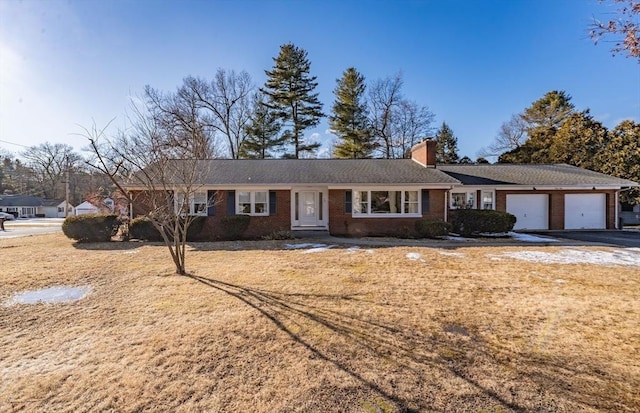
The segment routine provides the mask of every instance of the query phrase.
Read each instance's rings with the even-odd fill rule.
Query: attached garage
[[[606,194],[565,194],[565,229],[606,229]]]
[[[508,194],[506,197],[506,211],[516,216],[517,220],[513,229],[520,230],[526,229],[529,230],[545,230],[549,228],[549,198],[547,194]]]

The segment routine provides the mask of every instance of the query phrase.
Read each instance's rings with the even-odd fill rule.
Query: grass
[[[59,234],[1,240],[0,302],[18,292],[57,285],[92,286],[92,294],[74,303],[0,306],[0,411],[42,411],[311,412],[373,412],[452,411],[489,412],[530,411],[638,411],[640,407],[640,313],[638,268],[533,263],[489,257],[521,249],[555,252],[561,247],[460,247],[454,251],[463,255],[444,255],[440,249],[411,247],[377,248],[371,253],[336,248],[314,254],[282,249],[283,241],[193,244],[186,259],[190,277],[174,276],[166,247],[157,244],[119,243],[76,245]],[[424,261],[406,259],[408,252],[419,252]]]

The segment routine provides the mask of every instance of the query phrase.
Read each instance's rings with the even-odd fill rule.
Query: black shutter
[[[426,214],[429,213],[429,190],[423,188],[421,192],[422,214]]]
[[[277,207],[276,203],[277,195],[276,191],[269,191],[269,215],[275,215],[277,211],[276,207]]]
[[[345,193],[345,213],[349,213],[348,214],[352,213],[352,191],[350,190],[346,190]]]
[[[217,200],[216,199],[216,191],[212,190],[208,190],[207,193],[207,216],[215,216],[216,211],[216,207],[215,205]]]
[[[228,191],[227,194],[227,215],[234,215],[236,214],[235,195],[235,191]]]

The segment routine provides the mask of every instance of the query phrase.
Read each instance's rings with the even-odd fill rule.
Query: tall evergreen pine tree
[[[253,111],[246,129],[247,136],[240,148],[240,157],[247,159],[264,159],[273,157],[273,153],[285,143],[284,138],[277,136],[282,126],[278,118],[273,110],[266,106],[266,96],[260,92],[256,92],[253,98]]]
[[[342,78],[337,80],[337,85],[334,90],[335,100],[332,108],[333,114],[329,116],[331,128],[340,140],[334,148],[334,156],[338,158],[369,158],[376,147],[368,123],[368,113],[364,95],[366,86],[364,76],[352,67],[344,71]]]
[[[452,129],[443,121],[441,128],[437,130],[435,138],[436,142],[436,161],[440,163],[450,164],[459,162],[457,143],[457,139],[453,133]]]
[[[268,98],[267,107],[274,110],[279,119],[283,121],[287,128],[282,135],[283,139],[293,145],[295,151],[288,157],[299,158],[302,153],[314,153],[321,143],[304,141],[304,130],[316,126],[324,115],[322,111],[322,105],[318,98],[318,94],[313,92],[317,86],[316,77],[310,75],[310,64],[305,50],[289,43],[281,46],[279,54],[274,60],[275,64],[271,71],[265,71],[268,78],[264,86],[261,90]]]

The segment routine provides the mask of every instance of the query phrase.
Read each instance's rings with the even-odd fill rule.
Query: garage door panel
[[[606,194],[599,193],[595,194],[565,194],[565,229],[606,229]]]
[[[549,197],[545,194],[508,194],[506,197],[506,211],[516,216],[517,220],[513,229],[522,229],[539,230],[548,229]]]

